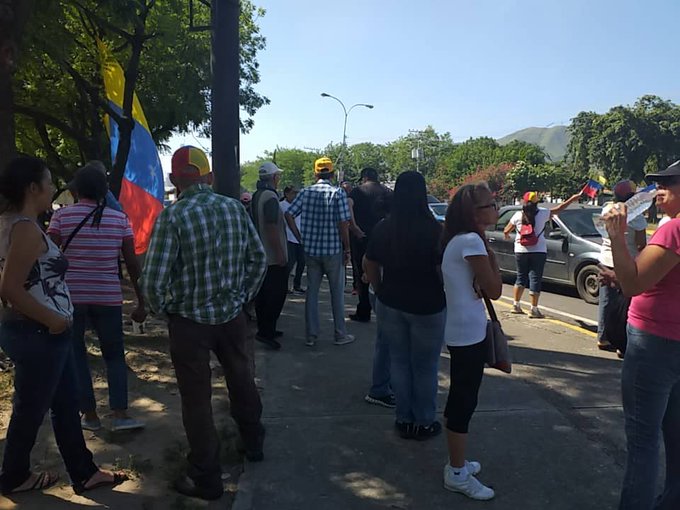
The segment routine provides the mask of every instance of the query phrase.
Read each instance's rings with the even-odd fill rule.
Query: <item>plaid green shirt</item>
[[[216,194],[208,185],[196,185],[181,194],[177,203],[165,209],[157,219],[147,253],[140,285],[151,311],[157,314],[176,314],[202,324],[221,324],[232,320],[241,312],[243,305],[254,298],[261,285],[267,266],[265,253],[256,230],[243,206],[236,200]]]

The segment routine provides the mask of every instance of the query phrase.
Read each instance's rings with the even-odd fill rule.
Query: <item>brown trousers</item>
[[[210,360],[210,352],[214,352],[223,368],[230,399],[232,415],[238,426],[247,449],[254,446],[261,437],[261,421],[262,405],[254,380],[251,366],[247,335],[247,320],[242,312],[238,317],[227,323],[218,325],[204,325],[176,315],[170,317],[169,325],[170,349],[181,397],[183,422],[190,449],[188,457],[188,474],[198,486],[207,487],[222,486],[218,434],[214,424],[211,400],[212,390]]]

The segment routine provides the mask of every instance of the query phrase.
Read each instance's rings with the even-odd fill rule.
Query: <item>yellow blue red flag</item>
[[[146,252],[156,218],[163,208],[164,196],[164,180],[159,154],[140,103],[136,94],[134,94],[132,111],[134,123],[130,150],[123,178],[119,200],[131,223],[135,237],[135,253],[140,254]],[[97,41],[101,62],[101,67],[107,99],[111,108],[122,114],[125,82],[124,71],[103,42]],[[120,134],[117,123],[107,115],[105,122],[109,134],[112,160],[115,160],[120,138]]]

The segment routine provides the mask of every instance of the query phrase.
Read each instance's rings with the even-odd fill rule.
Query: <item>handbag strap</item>
[[[490,317],[493,322],[499,322],[496,312],[491,300],[490,299],[482,289],[481,293]]]
[[[65,252],[68,247],[76,235],[84,226],[87,222],[96,212],[100,207],[98,204],[92,211],[88,213],[85,217],[76,227],[71,233],[67,239],[65,243],[63,243],[62,248],[62,252]]]

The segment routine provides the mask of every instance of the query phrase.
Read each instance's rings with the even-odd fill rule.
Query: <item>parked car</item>
[[[428,206],[436,219],[441,223],[445,222],[445,217],[448,206],[448,204],[444,203],[429,203]]]
[[[546,224],[545,233],[547,244],[547,259],[543,277],[543,281],[576,287],[580,297],[587,302],[594,304],[598,303],[599,285],[597,280],[600,249],[602,240],[593,223],[593,218],[601,213],[601,207],[584,205],[575,205],[555,216]],[[501,273],[516,273],[514,246],[516,233],[512,233],[509,240],[505,239],[503,231],[510,219],[522,207],[518,206],[507,206],[500,209],[498,220],[495,226],[489,228],[486,233],[487,240],[496,253]]]

